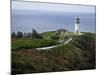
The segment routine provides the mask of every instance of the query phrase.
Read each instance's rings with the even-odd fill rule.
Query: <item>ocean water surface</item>
[[[83,32],[94,32],[95,34],[95,29],[96,25],[95,20],[95,11],[94,13],[92,12],[68,12],[60,11],[62,12],[55,11],[51,12],[53,11],[48,11],[44,10],[46,11],[38,10],[20,10],[12,9],[11,22],[11,31],[14,32],[20,31],[25,32],[31,32],[33,27],[36,31],[41,33],[42,32],[51,31],[55,31],[55,30],[63,28],[69,31],[72,31],[72,33],[75,29],[75,17],[78,16],[80,17],[80,31]]]

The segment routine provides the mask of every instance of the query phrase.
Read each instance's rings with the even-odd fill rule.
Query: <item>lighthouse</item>
[[[80,19],[78,15],[76,18],[75,16],[75,34],[78,35],[80,34]]]

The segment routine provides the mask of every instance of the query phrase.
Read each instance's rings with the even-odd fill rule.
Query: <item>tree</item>
[[[16,33],[14,32],[11,33],[11,38],[16,38]]]
[[[32,29],[32,38],[35,38],[37,33],[35,29]]]
[[[23,33],[19,31],[17,33],[17,38],[23,38]]]
[[[34,29],[32,29],[32,38],[42,39],[43,37],[41,34],[37,33],[38,32]]]
[[[41,39],[44,37],[40,34],[36,34],[36,38]]]

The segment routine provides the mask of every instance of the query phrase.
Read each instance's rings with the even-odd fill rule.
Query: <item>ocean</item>
[[[75,28],[75,17],[78,16],[80,17],[80,32],[91,32],[95,33],[96,30],[95,13],[85,13],[69,12],[53,12],[55,13],[48,11],[24,11],[18,10],[14,10],[12,11],[11,20],[11,32],[15,32],[19,31],[24,32],[31,32],[33,27],[36,31],[40,33],[50,31],[54,31],[58,29],[62,29],[62,28],[72,32],[74,32]]]

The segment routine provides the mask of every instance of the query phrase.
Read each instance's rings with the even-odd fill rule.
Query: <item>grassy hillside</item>
[[[52,36],[56,37],[56,31],[48,31],[50,32],[46,32],[42,33],[42,34],[45,40],[46,39],[51,39]],[[66,32],[62,35],[59,34],[58,37],[59,35],[59,40],[63,40],[66,36],[68,37],[72,37],[76,34],[73,32]]]
[[[38,48],[47,46],[51,46],[56,44],[58,43],[54,40],[50,39],[25,39],[21,38],[23,39],[17,39],[12,41],[12,50],[16,50],[25,49]]]
[[[33,48],[34,49],[24,49],[13,51],[12,52],[12,72],[13,74],[26,73],[31,73],[46,72],[63,71],[78,70],[91,69],[95,69],[95,34],[89,33],[84,34],[86,33],[82,34],[84,35],[77,36],[73,36],[73,40],[67,44],[66,45],[62,45],[52,49],[40,51],[37,51],[37,50]]]
[[[51,39],[51,36],[55,34],[55,31],[50,31],[48,32],[43,32],[42,34],[44,38],[45,39]]]

